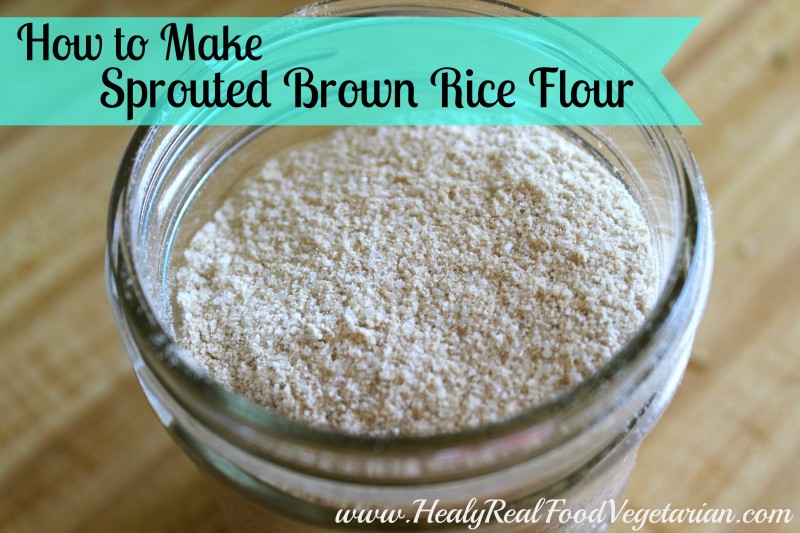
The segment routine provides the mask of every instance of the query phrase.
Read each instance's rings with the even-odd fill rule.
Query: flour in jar
[[[268,408],[311,425],[357,434],[410,436],[446,433],[500,422],[557,396],[599,370],[642,324],[657,295],[656,259],[644,213],[624,185],[601,161],[554,130],[541,127],[348,127],[268,159],[259,174],[246,178],[184,249],[175,273],[176,331],[179,343],[222,385]]]

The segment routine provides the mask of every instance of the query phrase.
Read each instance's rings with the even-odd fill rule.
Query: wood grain
[[[701,16],[705,19],[666,70],[671,80],[705,124],[684,131],[706,178],[715,214],[716,264],[710,300],[686,377],[671,407],[643,447],[627,494],[634,507],[710,506],[736,509],[787,507],[800,514],[800,175],[800,30],[800,3],[791,0],[665,1],[622,2],[617,0],[561,2],[554,0],[525,4],[550,15]],[[0,531],[30,532],[53,531],[222,531],[221,519],[192,464],[167,437],[140,392],[116,334],[104,291],[103,254],[107,201],[116,168],[131,132],[131,128],[0,128],[0,449]],[[276,15],[301,2],[116,0],[15,1],[0,2],[2,16]],[[756,530],[735,525],[648,527],[645,531],[727,532]],[[791,525],[764,527],[764,531],[798,531],[800,516]]]

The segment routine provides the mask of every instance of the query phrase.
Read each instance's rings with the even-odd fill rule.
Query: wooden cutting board
[[[800,512],[800,197],[800,2],[791,0],[663,1],[625,2],[612,0],[560,2],[553,0],[526,4],[550,15],[701,16],[705,19],[667,68],[668,76],[705,124],[684,130],[704,173],[714,209],[717,244],[713,289],[688,372],[673,404],[643,447],[627,495],[634,507],[727,507],[735,509],[788,507]],[[131,132],[131,128],[0,128],[0,464],[0,531],[222,531],[221,519],[192,464],[167,437],[140,392],[116,334],[104,291],[103,254],[107,200],[116,169]],[[276,15],[299,3],[244,0],[223,3],[207,1],[64,0],[60,2],[11,0],[0,3],[0,16]],[[658,526],[643,531],[746,531],[743,525]],[[790,525],[764,531],[800,531],[800,516]]]

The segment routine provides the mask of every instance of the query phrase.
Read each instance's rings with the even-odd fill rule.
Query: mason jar
[[[107,287],[120,334],[139,382],[161,423],[210,481],[232,532],[473,530],[480,518],[480,531],[584,531],[605,529],[629,477],[639,446],[667,407],[682,377],[710,284],[713,245],[710,207],[696,162],[677,127],[556,127],[560,134],[590,152],[612,169],[641,207],[650,226],[659,274],[659,299],[643,324],[603,368],[555,399],[497,424],[450,434],[402,438],[352,435],[309,426],[254,404],[213,381],[175,341],[172,316],[174,304],[170,260],[173,250],[181,250],[240,180],[258,171],[268,157],[329,132],[330,127],[242,127],[152,126],[137,129],[122,162],[111,197],[107,253]],[[303,15],[434,15],[530,16],[534,14],[502,4],[477,1],[407,1],[400,3],[344,0],[304,10]]]

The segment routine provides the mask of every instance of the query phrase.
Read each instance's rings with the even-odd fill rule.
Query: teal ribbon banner
[[[697,125],[701,122],[660,72],[700,20],[695,18],[650,18],[318,17],[274,18],[0,18],[0,56],[5,74],[0,78],[0,125],[115,125],[138,124],[225,125],[398,125],[402,124],[593,125]]]

